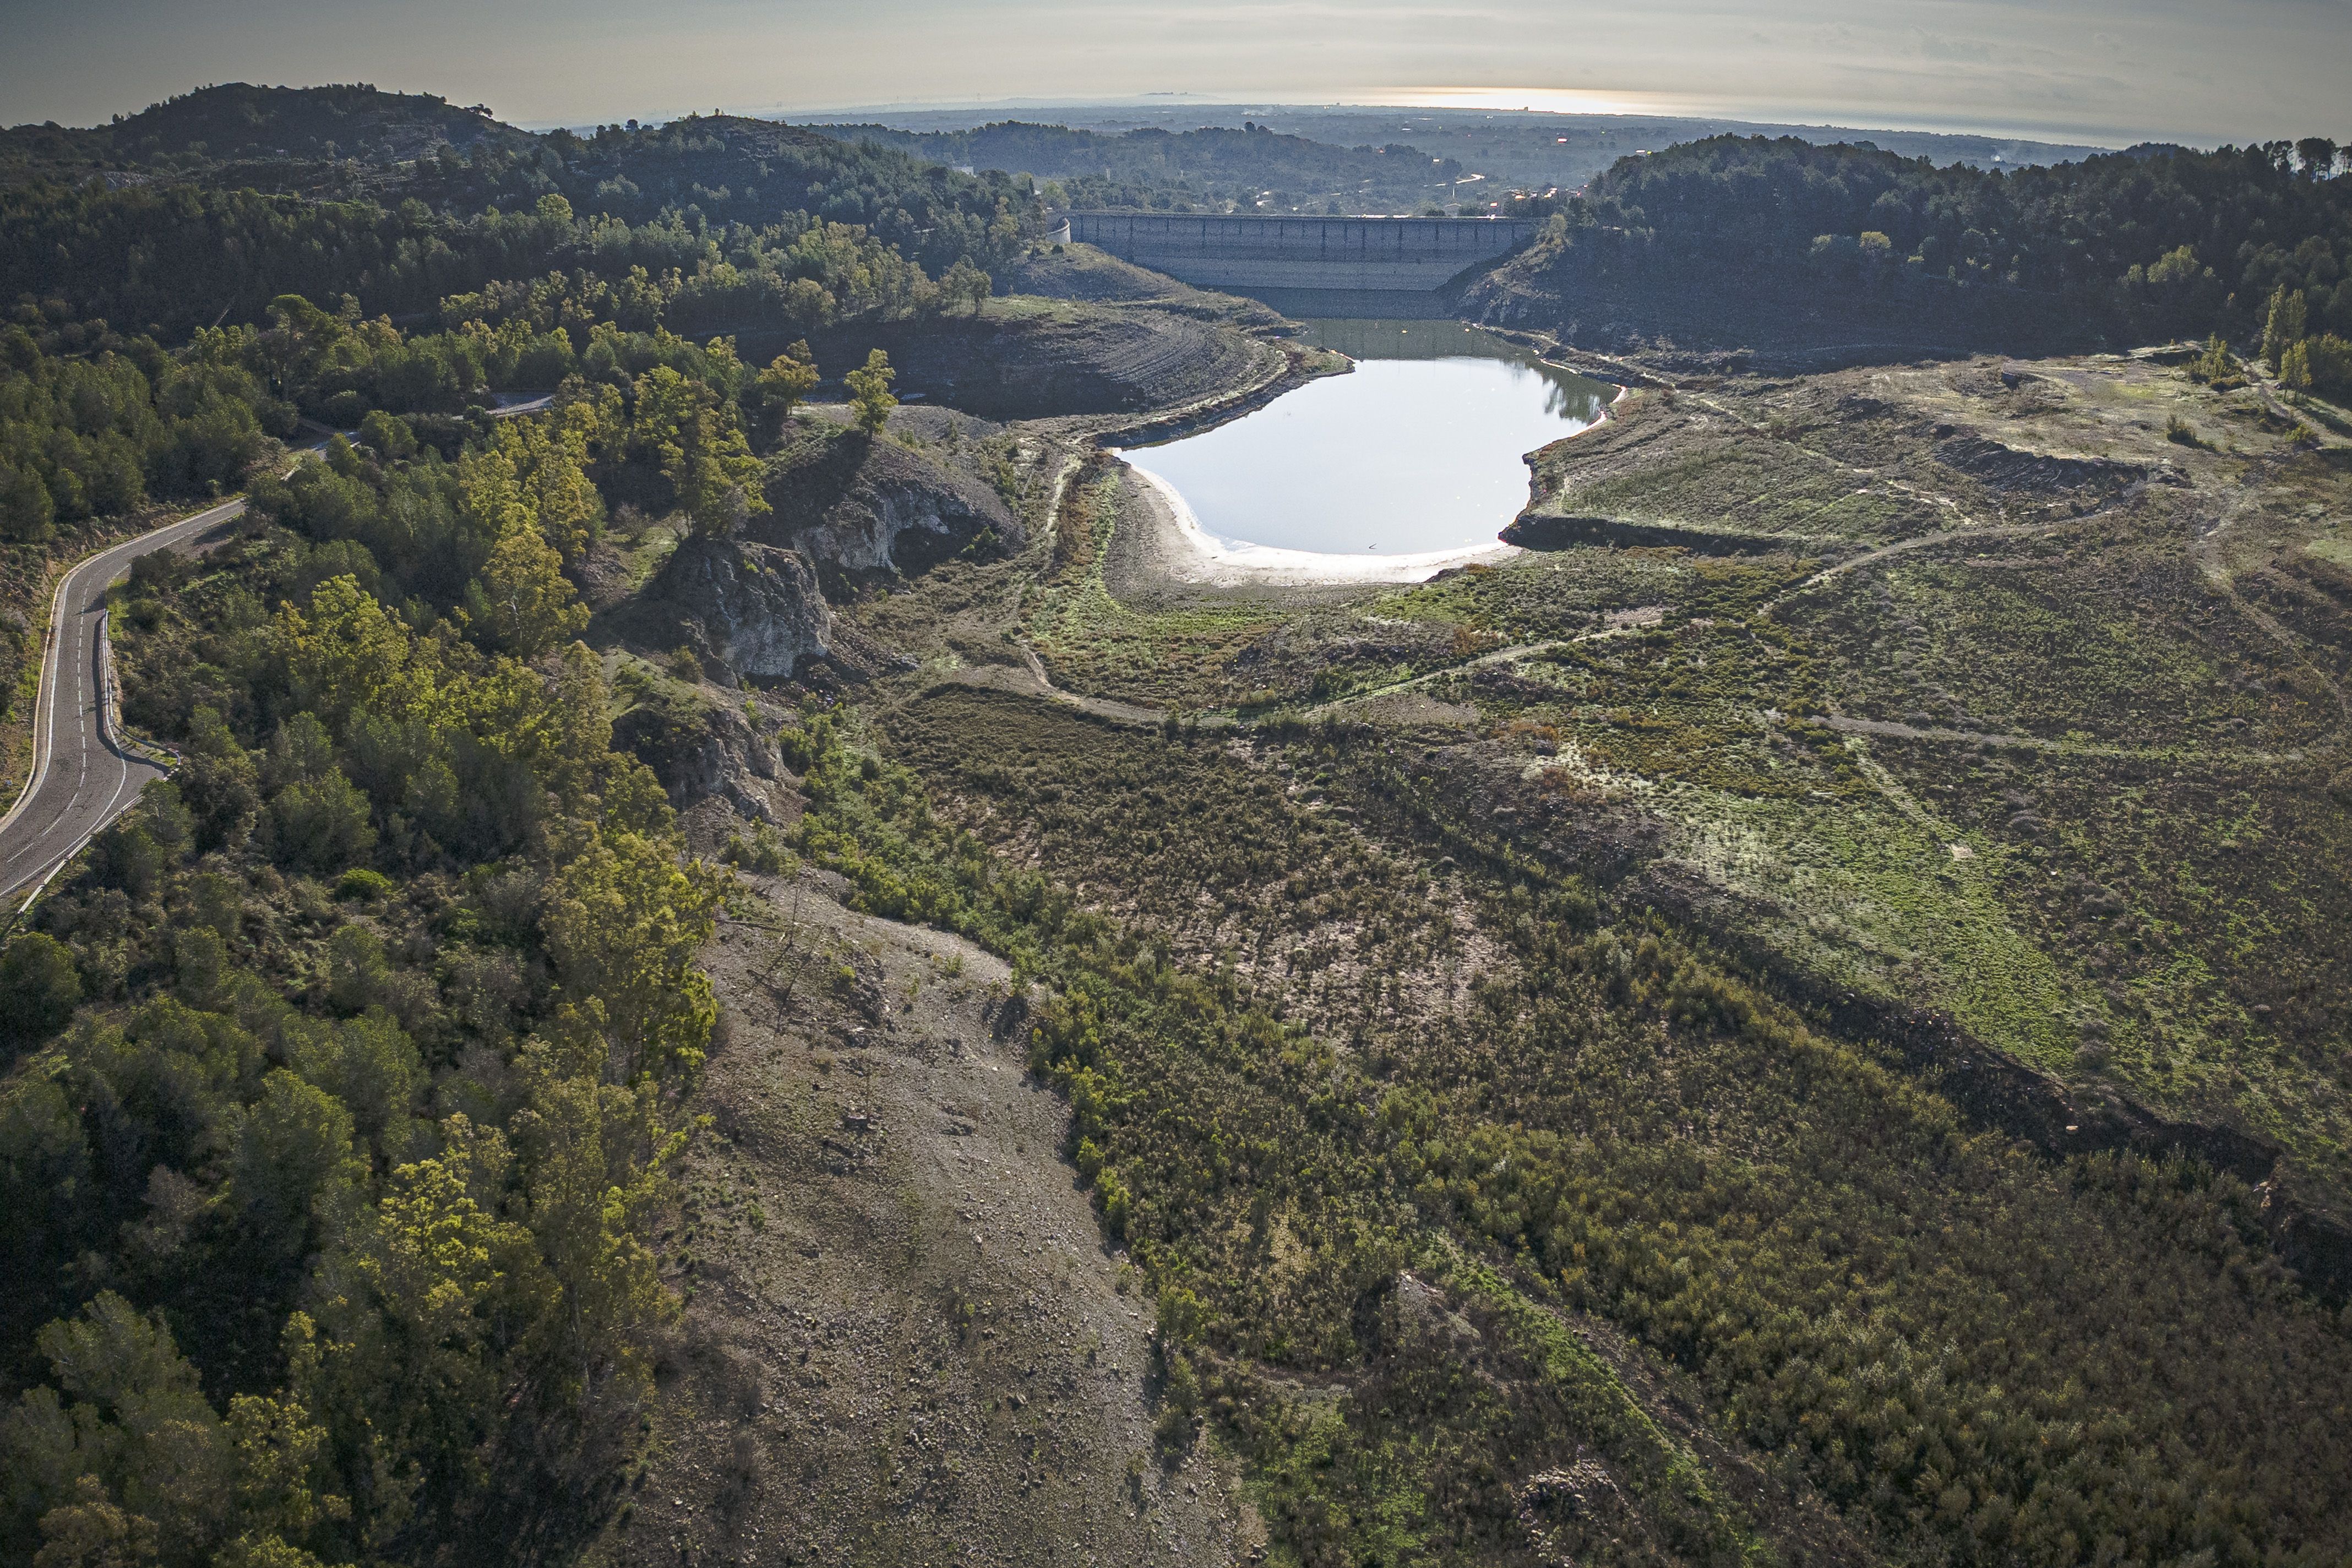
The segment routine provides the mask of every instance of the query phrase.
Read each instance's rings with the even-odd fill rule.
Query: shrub
[[[15,939],[0,958],[0,1033],[20,1044],[37,1043],[65,1027],[81,997],[81,983],[71,954],[64,945],[42,932],[30,932]]]
[[[330,770],[321,779],[296,781],[281,792],[270,808],[278,859],[291,868],[324,876],[348,868],[373,849],[375,838],[366,798],[339,770]]]
[[[391,897],[397,889],[397,884],[391,879],[381,873],[366,868],[353,868],[344,873],[336,885],[335,897],[343,900],[358,900],[373,901]]]
[[[726,864],[770,875],[785,875],[797,868],[798,859],[784,845],[772,826],[761,826],[748,841],[740,835],[730,835],[723,854]]]

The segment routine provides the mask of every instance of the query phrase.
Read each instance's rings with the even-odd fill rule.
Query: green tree
[[[323,877],[337,873],[364,858],[374,848],[375,837],[367,799],[339,769],[330,768],[320,777],[297,779],[281,790],[269,805],[278,858],[285,865]]]
[[[535,1372],[524,1359],[501,1367],[501,1349],[544,1354],[556,1296],[529,1230],[497,1213],[511,1157],[503,1138],[458,1114],[442,1123],[443,1153],[394,1169],[378,1203],[352,1215],[347,1248],[322,1269],[320,1357],[296,1367],[292,1384],[341,1445],[357,1452],[373,1479],[366,1502],[375,1528],[395,1527],[411,1513],[419,1491],[462,1487],[478,1475],[479,1453],[508,1396],[527,1394]]]
[[[57,1506],[40,1517],[39,1527],[45,1543],[32,1560],[33,1568],[134,1568],[160,1562],[158,1532],[152,1521],[122,1509],[111,1500],[105,1485],[97,1476],[86,1473],[75,1478],[72,1501]]]
[[[748,516],[764,514],[770,508],[761,492],[763,466],[751,451],[730,403],[726,405],[707,383],[688,378],[669,365],[657,365],[635,381],[636,408],[630,433],[631,448],[655,463],[688,514],[697,534],[706,537],[728,537]]]
[[[2352,397],[2352,342],[2334,333],[2328,333],[2319,338],[2306,340],[2305,344],[2313,387],[2323,395],[2340,401]]]
[[[153,1561],[192,1563],[228,1521],[234,1460],[227,1432],[200,1391],[195,1369],[182,1356],[160,1314],[142,1314],[120,1295],[103,1290],[75,1319],[52,1321],[36,1336],[55,1384],[30,1389],[0,1419],[0,1466],[10,1511],[19,1522],[37,1520],[47,1563],[93,1562],[72,1554],[79,1549],[129,1551],[137,1543],[152,1543]]]
[[[820,328],[833,323],[837,307],[835,295],[813,278],[795,278],[784,288],[782,311],[788,321],[803,329]]]
[[[2221,388],[2243,384],[2239,363],[2231,353],[2225,341],[2217,333],[2209,337],[2203,353],[2189,366],[2190,379]]]
[[[2281,358],[2278,366],[2280,383],[2284,388],[2293,391],[2309,391],[2314,380],[2310,360],[2308,340],[2298,340],[2290,345]]]
[[[282,1068],[265,1076],[260,1097],[241,1119],[231,1154],[229,1187],[232,1204],[259,1241],[296,1257],[309,1249],[314,1205],[348,1188],[362,1173],[352,1148],[352,1120],[349,1111],[329,1093]]]
[[[516,525],[535,526],[566,563],[576,559],[594,536],[602,520],[602,502],[586,474],[588,444],[599,433],[600,416],[592,405],[571,405],[561,419],[512,419],[500,425],[488,446],[467,455],[460,462],[460,485],[468,508],[495,536]]]
[[[69,950],[45,932],[28,932],[15,939],[0,957],[0,1030],[16,1044],[26,1045],[45,1039],[65,1026],[82,996],[81,982]]]
[[[602,1054],[601,1062],[575,1062],[576,1071],[595,1068],[614,1082],[695,1068],[701,1061],[717,1013],[709,984],[696,958],[711,933],[717,888],[706,873],[679,867],[667,845],[632,832],[602,835],[563,868],[548,889],[543,931],[566,1001],[565,1025],[583,1058]]]
[[[940,292],[948,299],[968,301],[973,314],[977,316],[992,289],[992,280],[989,275],[972,263],[968,256],[955,262],[940,280]]]
[[[195,708],[191,717],[181,765],[173,777],[193,814],[197,848],[206,850],[243,842],[260,801],[257,768],[251,754],[238,742],[216,707],[205,703]]]
[[[2307,327],[2307,305],[2304,293],[2281,284],[2273,292],[2269,302],[2262,351],[2263,358],[2274,373],[2281,371],[2288,351],[2305,337]]]
[[[863,368],[850,372],[844,379],[850,392],[858,426],[869,436],[877,436],[885,428],[889,413],[898,402],[888,389],[896,374],[884,350],[877,348],[870,350]]]
[[[289,1034],[293,1069],[307,1081],[329,1094],[351,1111],[355,1134],[372,1145],[397,1150],[400,1140],[386,1135],[404,1127],[425,1083],[425,1072],[415,1045],[392,1015],[377,1006],[360,1016],[331,1024],[310,1020]],[[362,928],[346,927],[337,937]]]
[[[778,429],[791,418],[794,406],[813,394],[820,382],[820,374],[806,340],[795,341],[783,353],[776,356],[756,380],[761,402],[770,412]]]
[[[399,416],[376,409],[364,416],[358,427],[361,441],[386,459],[401,459],[415,456],[418,443],[411,426]]]
[[[491,610],[494,631],[501,645],[522,658],[529,658],[576,636],[588,624],[588,613],[562,571],[562,558],[533,522],[519,520],[505,531],[483,568],[481,583]]]
[[[595,1388],[621,1382],[624,1392],[642,1395],[649,1383],[648,1342],[652,1331],[676,1316],[677,1302],[661,1285],[651,1243],[652,1221],[671,1194],[665,1168],[683,1147],[684,1135],[664,1125],[657,1084],[614,1085],[562,1072],[548,1051],[532,1052],[537,1073],[527,1115],[517,1118],[518,1149],[527,1171],[528,1224],[562,1300],[561,1310],[550,1316],[546,1361],[551,1403],[574,1406]]]
[[[35,543],[48,537],[57,513],[53,499],[40,475],[32,469],[0,463],[0,533],[12,540]]]

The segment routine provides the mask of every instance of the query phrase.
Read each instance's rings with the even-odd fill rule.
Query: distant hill
[[[1904,352],[2063,353],[2222,333],[2243,342],[2260,339],[2276,290],[2296,295],[2309,330],[2352,333],[2352,291],[2336,258],[2352,254],[2352,175],[2333,175],[2334,143],[2312,139],[2325,163],[2284,142],[2201,152],[2153,143],[2065,164],[1998,172],[1930,164],[1866,146],[1722,135],[1622,160],[1575,198],[1538,240],[1466,289],[1462,310],[1493,324],[1549,329],[1585,345],[1618,349],[1665,341],[1695,354],[1747,348],[1810,364],[1816,354]]]
[[[1345,211],[1409,210],[1422,201],[1452,199],[1463,168],[1398,140],[1347,147],[1254,127],[1211,127],[1181,132],[1152,128],[1110,134],[1059,125],[1011,121],[956,131],[908,131],[883,124],[817,124],[809,128],[842,141],[877,143],[957,167],[1024,174],[1066,184],[1076,205],[1160,205],[1149,198],[1191,198],[1201,205],[1294,210],[1336,202]]]
[[[535,211],[543,197],[562,195],[575,214],[648,223],[676,213],[688,237],[703,224],[761,226],[816,220],[860,226],[937,273],[964,256],[1001,262],[1019,237],[1026,200],[1009,179],[959,176],[896,149],[848,142],[774,121],[696,114],[658,125],[615,124],[537,133],[498,121],[485,107],[459,107],[436,95],[385,93],[365,84],[290,88],[233,84],[205,88],[98,128],[27,125],[0,132],[0,191],[44,181],[123,188],[171,184],[322,203],[371,203],[393,208],[413,199],[446,218]],[[43,275],[37,289],[77,299],[74,279]],[[639,258],[648,265],[673,258],[677,244],[668,238]]]
[[[917,110],[877,113],[872,124],[820,126],[830,134],[876,138],[945,162],[1062,178],[1074,174],[1134,179],[1167,152],[1177,153],[1187,171],[1208,173],[1208,148],[1252,125],[1272,139],[1248,147],[1263,162],[1301,143],[1341,153],[1406,144],[1419,153],[1433,172],[1444,159],[1459,165],[1460,177],[1443,180],[1453,200],[1484,194],[1475,188],[1573,191],[1624,156],[1718,135],[1794,135],[1817,144],[1865,143],[1905,158],[1991,170],[2081,161],[2109,149],[1980,134],[1958,134],[1826,125],[1799,126],[1682,117],[1366,106],[1110,105],[1025,106],[1018,121],[982,110]],[[1255,171],[1261,184],[1294,194],[1315,184],[1317,163],[1302,162]],[[1269,202],[1267,207],[1294,208],[1296,202]]]
[[[389,95],[363,87],[291,89],[210,88],[102,128],[22,127],[0,133],[0,301],[44,300],[54,310],[104,317],[170,337],[207,322],[258,321],[277,292],[330,300],[349,294],[366,312],[424,317],[445,297],[557,269],[584,269],[646,295],[672,275],[716,278],[676,320],[707,326],[761,315],[793,281],[842,280],[848,310],[887,291],[870,247],[887,247],[936,277],[963,258],[998,269],[1046,230],[1047,214],[1011,177],[963,175],[893,149],[845,142],[774,121],[717,116],[533,134],[431,95]]]
[[[73,173],[79,168],[162,166],[195,170],[248,162],[355,160],[380,163],[412,160],[444,145],[469,153],[488,145],[515,151],[532,145],[538,138],[497,121],[485,107],[461,108],[436,95],[384,92],[364,83],[299,89],[234,83],[199,89],[100,127],[83,129],[29,124],[0,132],[0,164],[16,164],[33,172]]]

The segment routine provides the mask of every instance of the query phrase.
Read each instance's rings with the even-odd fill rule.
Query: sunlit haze
[[[0,60],[0,121],[89,124],[202,84],[236,79],[299,85],[352,79],[486,103],[502,118],[530,125],[663,117],[695,110],[809,112],[856,105],[1097,101],[1160,93],[1215,102],[1377,102],[1716,116],[2041,134],[2111,143],[2154,137],[2208,142],[2345,132],[2342,79],[2352,53],[2352,10],[2338,0],[2256,0],[2231,5],[2088,0],[2043,6],[1963,0],[1807,0],[1770,6],[1669,0],[1635,7],[1517,0],[1294,0],[1258,5],[1204,0],[1111,7],[1059,1],[882,0],[852,7],[782,0],[683,0],[663,6],[522,0],[491,8],[444,0],[390,5],[329,0],[112,0],[72,5],[6,0],[10,47]]]

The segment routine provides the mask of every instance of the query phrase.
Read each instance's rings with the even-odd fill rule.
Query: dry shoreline
[[[1130,479],[1126,492],[1139,503],[1132,511],[1144,521],[1139,564],[1149,577],[1163,582],[1203,586],[1279,588],[1337,584],[1419,583],[1449,567],[1509,559],[1525,552],[1503,542],[1452,551],[1392,556],[1327,554],[1220,540],[1203,530],[1183,498],[1165,479],[1132,462],[1121,462]]]

